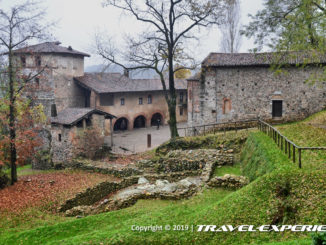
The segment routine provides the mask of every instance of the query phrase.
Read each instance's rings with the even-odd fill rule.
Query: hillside
[[[251,133],[242,150],[240,164],[242,173],[249,177],[252,181],[249,185],[237,191],[218,189],[208,189],[187,200],[176,201],[158,200],[139,200],[135,206],[117,211],[87,217],[80,219],[74,219],[48,226],[41,227],[16,233],[9,230],[0,236],[0,244],[56,244],[60,243],[69,244],[150,244],[283,244],[311,244],[311,234],[287,232],[282,233],[236,232],[223,232],[219,233],[209,232],[196,232],[196,225],[217,225],[217,227],[228,224],[235,226],[246,224],[250,225],[313,224],[326,224],[326,169],[320,164],[325,163],[326,157],[322,154],[309,153],[303,157],[306,167],[300,170],[280,151],[269,137],[260,132]],[[289,138],[300,145],[304,144],[308,146],[326,145],[326,134],[324,129],[308,124],[326,115],[324,111],[302,122],[278,126],[280,130]],[[194,226],[195,231],[176,231],[138,232],[131,229],[133,225],[171,225],[183,225]]]

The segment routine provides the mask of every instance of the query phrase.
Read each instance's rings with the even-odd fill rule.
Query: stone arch
[[[145,116],[141,114],[142,115],[137,115],[139,116],[135,117],[133,125],[133,128],[145,128],[146,126],[146,118]]]
[[[114,131],[121,131],[119,130],[123,131],[128,129],[129,120],[128,119],[124,117],[121,117],[117,119],[114,124]]]
[[[223,106],[222,111],[223,109],[223,114],[229,114],[231,111],[232,107],[231,103],[231,99],[227,98],[224,98],[223,101]]]
[[[151,122],[150,125],[153,126],[157,126],[158,120],[160,121],[160,125],[163,125],[164,121],[163,115],[159,112],[157,112],[153,114],[151,118]]]

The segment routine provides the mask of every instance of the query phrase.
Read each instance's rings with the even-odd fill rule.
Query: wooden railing
[[[188,127],[178,128],[178,130],[184,130],[184,135],[187,136],[191,135],[192,136],[201,135],[205,135],[209,133],[214,133],[217,131],[223,131],[225,132],[231,130],[235,130],[236,132],[241,129],[245,129],[257,127],[258,119],[253,119],[249,120],[244,120],[236,121],[221,123],[217,123],[201,125]]]
[[[274,140],[274,141],[283,152],[283,149],[285,153],[288,157],[290,159],[295,163],[298,158],[298,162],[299,168],[302,168],[302,152],[306,150],[326,150],[326,147],[304,147],[298,146],[290,140],[285,136],[281,134],[278,130],[271,125],[261,120],[258,120],[258,126],[259,130],[265,133]],[[296,157],[296,152],[298,155],[297,159]]]

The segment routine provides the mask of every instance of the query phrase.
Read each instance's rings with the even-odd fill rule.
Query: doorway
[[[128,120],[126,118],[122,117],[123,118],[119,118],[114,125],[114,131],[123,131],[128,129]]]
[[[283,101],[281,100],[273,100],[272,103],[272,117],[282,117],[283,105]]]
[[[134,128],[145,128],[146,122],[146,118],[143,116],[138,116],[134,121]]]
[[[152,116],[151,121],[151,126],[157,126],[159,121],[160,125],[163,125],[163,118],[161,114],[160,113],[156,113]]]

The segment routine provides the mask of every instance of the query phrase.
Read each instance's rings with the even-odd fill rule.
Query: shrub
[[[314,233],[312,236],[312,245],[326,245],[326,232],[322,232],[318,233]]]
[[[79,157],[83,157],[91,159],[93,159],[99,155],[100,154],[100,150],[103,148],[104,144],[104,136],[100,131],[99,129],[95,127],[91,127],[80,131],[73,141],[74,149],[74,156]]]
[[[8,186],[10,180],[6,174],[2,171],[1,166],[0,167],[0,189],[2,189],[6,187],[7,186]]]

